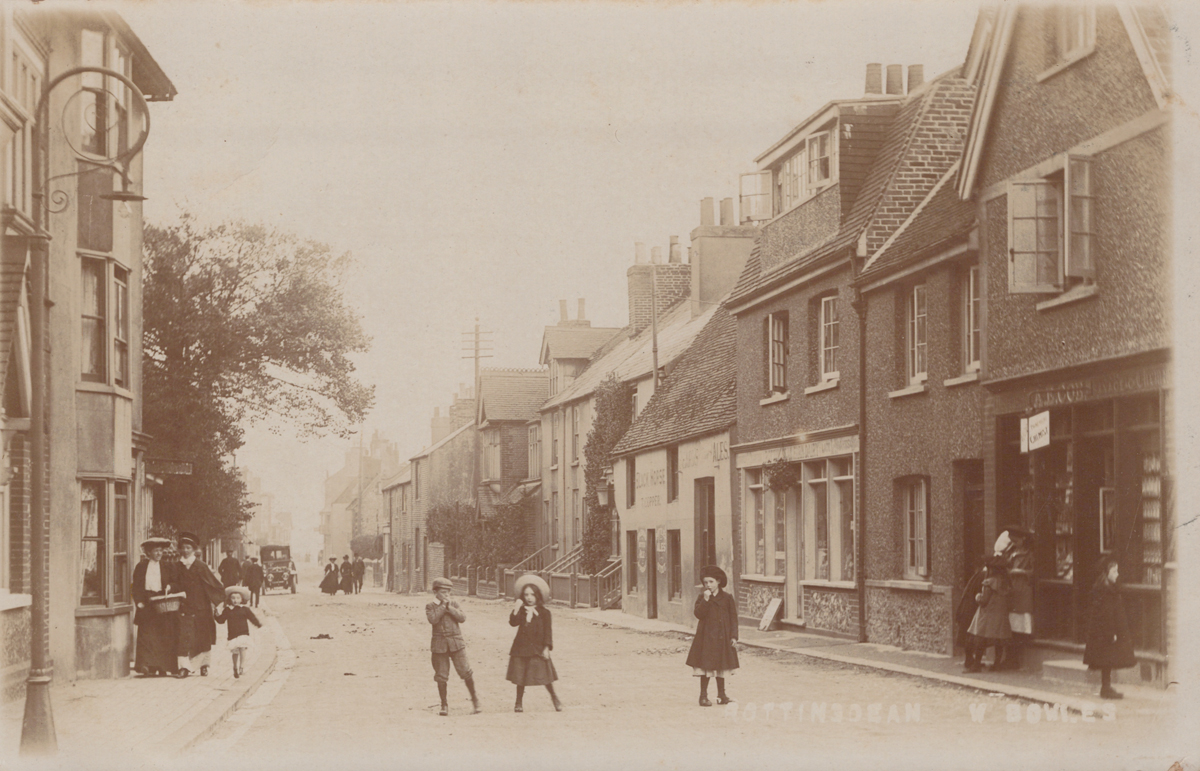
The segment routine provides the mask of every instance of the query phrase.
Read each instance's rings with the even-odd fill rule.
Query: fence
[[[498,566],[492,567],[473,565],[466,561],[449,562],[445,564],[444,576],[453,582],[456,593],[488,599],[515,596],[514,583],[519,576],[530,573],[540,576],[550,587],[550,596],[547,601],[571,606],[596,607],[603,609],[620,607],[621,591],[621,559],[612,560],[598,573],[593,575],[580,573],[582,549],[578,548],[552,563],[546,564],[551,548],[547,545],[512,567]]]

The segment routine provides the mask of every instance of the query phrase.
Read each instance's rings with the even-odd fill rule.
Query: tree
[[[584,501],[587,514],[583,538],[582,570],[586,573],[597,573],[611,554],[611,500],[609,506],[601,507],[596,492],[604,482],[604,472],[611,464],[611,452],[632,423],[632,387],[618,378],[615,373],[609,373],[595,390],[595,416],[584,447],[586,488]]]
[[[251,517],[243,485],[229,458],[243,443],[244,427],[268,417],[280,417],[302,436],[327,434],[348,435],[373,404],[373,389],[357,381],[351,355],[368,349],[370,341],[344,297],[343,281],[351,256],[334,254],[327,246],[262,226],[239,223],[202,227],[187,213],[169,227],[146,227],[144,235],[143,352],[144,430],[153,437],[152,456],[192,461],[193,475],[170,477],[156,494],[156,519],[197,533],[203,540],[237,528]]]
[[[382,558],[384,552],[383,547],[383,539],[381,535],[364,534],[353,537],[350,548],[353,554],[360,557],[373,560]]]
[[[470,557],[476,529],[476,513],[473,506],[459,501],[437,503],[430,509],[426,523],[428,535],[431,542],[440,542],[445,548],[445,557],[447,561],[459,561]]]

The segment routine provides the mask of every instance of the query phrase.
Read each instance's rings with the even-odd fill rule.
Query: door
[[[699,572],[702,567],[717,564],[715,509],[715,481],[713,476],[694,480],[694,531],[695,535],[693,572],[695,585],[700,583]]]
[[[654,529],[649,529],[647,533],[646,606],[647,618],[657,618],[657,584],[658,564],[656,533]]]

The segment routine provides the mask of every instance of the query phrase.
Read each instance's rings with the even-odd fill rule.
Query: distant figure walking
[[[225,587],[240,585],[242,578],[242,566],[238,559],[234,556],[231,550],[225,552],[225,557],[219,565],[218,569],[222,582]]]
[[[213,607],[224,603],[224,587],[208,565],[197,556],[198,539],[193,533],[181,532],[178,537],[182,556],[175,572],[175,577],[179,584],[178,588],[186,593],[179,612],[179,632],[177,649],[177,677],[186,677],[198,667],[201,676],[207,676],[210,662],[210,651],[216,640],[216,626]]]
[[[694,614],[698,621],[695,635],[686,662],[693,670],[693,675],[700,678],[699,706],[706,707],[713,705],[708,698],[708,687],[710,678],[716,678],[719,704],[727,704],[733,701],[727,694],[725,688],[725,678],[732,675],[739,666],[736,644],[738,639],[738,618],[736,604],[731,595],[723,590],[727,585],[727,577],[724,571],[716,566],[705,566],[700,571],[705,590],[697,599],[694,608]]]
[[[557,674],[550,656],[553,646],[551,613],[543,604],[549,588],[541,578],[530,574],[519,578],[514,587],[518,597],[509,617],[510,625],[518,628],[510,650],[510,657],[506,678],[517,686],[514,712],[523,712],[523,697],[526,686],[545,686],[552,699],[555,711],[562,711],[563,707],[552,685],[557,679]]]
[[[245,584],[249,591],[251,596],[248,603],[254,607],[258,607],[262,587],[264,580],[264,575],[263,568],[256,557],[251,557],[251,562],[245,578]]]
[[[353,567],[348,555],[343,555],[343,561],[339,567],[340,579],[339,588],[347,595],[352,594],[354,586]]]
[[[361,593],[366,569],[365,562],[361,556],[356,555],[353,564],[353,571],[354,587],[355,593]]]
[[[449,715],[448,696],[448,679],[451,662],[468,689],[473,705],[473,714],[481,711],[473,679],[473,672],[468,661],[465,642],[459,625],[467,620],[465,614],[450,598],[453,587],[452,582],[444,578],[436,578],[433,582],[433,589],[436,599],[426,605],[427,619],[432,626],[431,647],[431,662],[433,666],[440,699],[440,716]]]
[[[320,590],[324,593],[330,595],[336,594],[339,582],[339,573],[336,558],[331,557],[328,564],[325,565],[325,571],[324,576],[319,585]]]
[[[1100,563],[1100,572],[1092,592],[1083,662],[1089,669],[1101,671],[1101,684],[1100,697],[1104,699],[1120,699],[1124,696],[1111,687],[1111,670],[1133,667],[1137,664],[1123,604],[1117,584],[1119,577],[1118,561],[1113,557],[1104,557]]]

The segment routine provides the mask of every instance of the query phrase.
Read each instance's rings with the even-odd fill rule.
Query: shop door
[[[694,486],[694,527],[695,537],[694,562],[695,582],[699,583],[699,572],[702,567],[717,564],[715,509],[715,480],[711,477],[695,479]]]
[[[657,618],[657,554],[656,534],[654,529],[649,529],[647,533],[646,610],[647,618]]]

